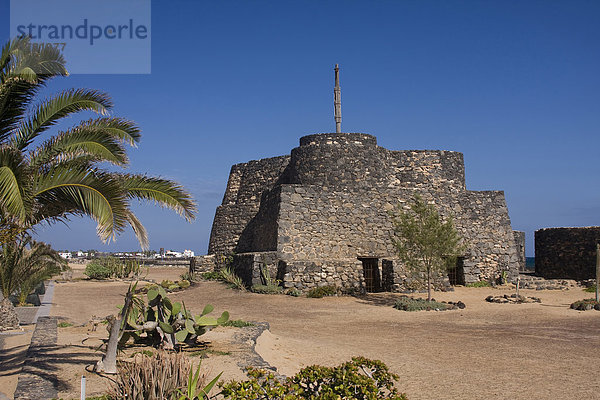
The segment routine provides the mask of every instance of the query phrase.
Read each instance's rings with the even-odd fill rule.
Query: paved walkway
[[[31,319],[23,322],[24,324],[29,323],[36,324],[23,368],[20,374],[14,396],[15,400],[38,400],[56,398],[58,394],[57,389],[57,377],[50,372],[52,369],[52,350],[56,348],[57,340],[57,317],[49,317],[54,290],[54,283],[52,280],[47,287],[40,306],[35,313],[30,311],[23,316]]]
[[[19,321],[20,325],[27,325],[36,324],[39,317],[49,316],[51,307],[55,283],[54,281],[50,281],[46,286],[45,293],[42,297],[41,301],[41,305],[38,307],[16,307],[15,310],[17,314]]]
[[[52,372],[52,357],[51,352],[56,348],[57,338],[57,321],[56,317],[40,317],[37,323],[26,358],[24,365],[19,377],[14,397],[15,400],[39,400],[56,398],[58,394],[57,387],[57,378]]]
[[[50,309],[51,309],[55,283],[54,281],[50,281],[46,287],[46,290],[42,300],[41,301],[41,305],[38,309],[37,313],[34,318],[34,322],[32,323],[37,323],[38,318],[42,317],[46,317],[50,316]]]

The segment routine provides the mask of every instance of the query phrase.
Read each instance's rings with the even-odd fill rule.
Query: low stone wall
[[[344,291],[364,291],[364,280],[362,268],[362,263],[358,260],[340,260],[314,261],[280,261],[279,266],[279,275],[283,277],[282,281],[284,288],[295,288],[301,291],[307,291],[315,287],[328,286],[335,286],[340,288]]]
[[[549,228],[541,229],[535,232],[535,269],[536,275],[549,279],[573,279],[578,280],[591,279],[595,277],[596,259],[596,244],[600,242],[600,227],[582,227],[580,228]]]
[[[197,256],[192,258],[190,261],[190,272],[195,273],[209,272],[217,269],[216,257],[213,253],[212,255]]]
[[[266,283],[262,271],[267,270],[270,277],[277,280],[281,286],[287,289],[292,288],[305,292],[317,287],[328,286],[334,286],[347,293],[363,293],[367,291],[363,261],[356,259],[328,260],[283,260],[279,258],[277,252],[254,252],[234,255],[233,267],[235,272],[244,282],[248,286]],[[405,292],[422,291],[426,289],[426,282],[424,273],[414,272],[406,269],[397,259],[377,259],[377,282],[375,292],[380,291]],[[450,285],[447,274],[441,273],[434,277],[432,284],[436,290],[449,290]]]

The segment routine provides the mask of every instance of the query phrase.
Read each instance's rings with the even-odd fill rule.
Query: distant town
[[[75,251],[63,250],[65,251],[59,251],[59,254],[62,258],[70,260],[84,260],[102,257],[132,258],[139,259],[188,259],[194,257],[195,255],[194,251],[186,249],[182,252],[171,250],[164,250],[162,247],[158,252],[154,250],[143,251],[141,252],[137,251],[125,252],[103,252],[95,250],[89,250],[85,251],[81,250]]]

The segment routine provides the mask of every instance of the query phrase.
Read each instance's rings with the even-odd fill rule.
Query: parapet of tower
[[[392,241],[392,224],[389,212],[399,204],[407,206],[416,193],[435,204],[442,216],[453,216],[456,227],[464,239],[467,249],[449,275],[451,283],[461,284],[482,280],[494,280],[506,273],[513,275],[517,273],[520,261],[503,191],[466,191],[463,155],[459,152],[432,150],[389,150],[379,146],[374,136],[361,133],[325,133],[301,137],[299,146],[288,155],[236,164],[232,167],[222,204],[217,208],[210,238],[209,253],[220,257],[234,254],[235,271],[249,284],[258,282],[265,277],[261,270],[265,268],[285,286],[303,290],[327,284],[336,285],[342,288],[374,291],[407,289],[412,285],[411,276],[398,260]]]

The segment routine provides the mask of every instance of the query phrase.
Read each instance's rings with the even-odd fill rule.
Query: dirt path
[[[484,298],[490,294],[508,293],[508,289],[474,288],[457,288],[455,292],[434,294],[437,300],[463,300],[468,308],[458,311],[409,313],[396,310],[390,306],[395,296],[390,294],[372,295],[362,298],[345,297],[314,299],[261,295],[233,291],[215,282],[204,282],[183,292],[172,294],[172,298],[185,301],[187,307],[197,312],[207,303],[213,304],[217,313],[227,309],[233,319],[269,322],[271,329],[258,339],[257,349],[261,357],[285,375],[291,375],[304,366],[317,363],[330,365],[339,364],[355,354],[383,360],[400,376],[399,387],[412,399],[501,399],[594,398],[600,389],[600,385],[591,374],[600,367],[600,311],[579,312],[568,309],[570,303],[587,295],[578,289],[567,291],[522,291],[527,295],[534,295],[542,298],[542,304],[526,304],[518,305],[485,303]],[[102,316],[115,311],[115,305],[121,303],[126,284],[119,282],[79,282],[57,284],[52,314],[82,325],[93,315]],[[224,379],[239,378],[243,376],[235,360],[236,351],[230,348],[229,355],[211,356],[203,364],[217,373],[224,369]],[[206,336],[216,344],[227,343],[232,333],[220,327]],[[177,278],[182,271],[154,271],[157,277]],[[59,331],[59,342],[66,344],[67,331]],[[74,333],[72,340],[82,336]],[[77,374],[69,369],[68,374]]]

